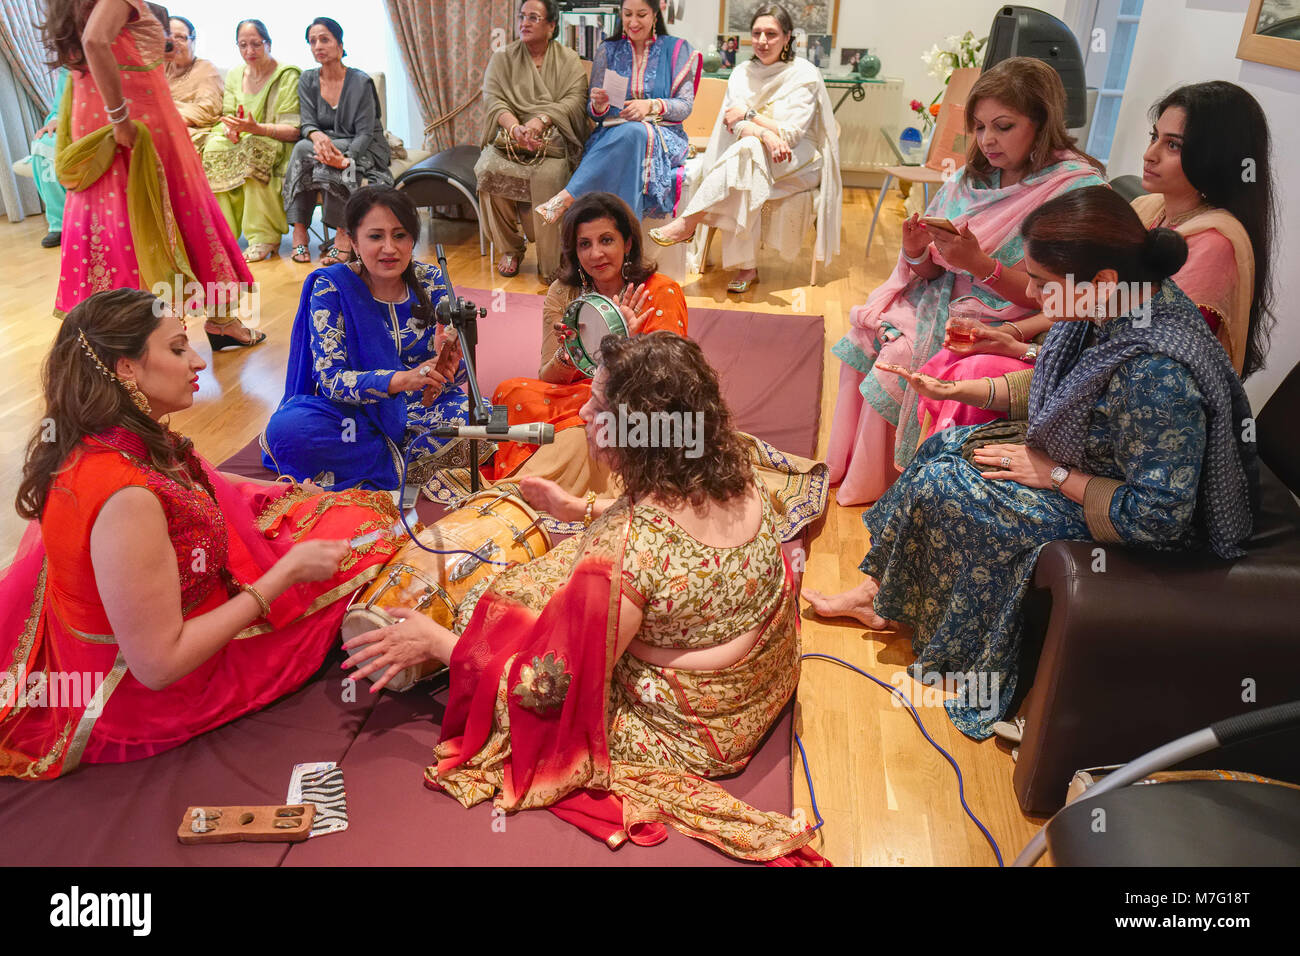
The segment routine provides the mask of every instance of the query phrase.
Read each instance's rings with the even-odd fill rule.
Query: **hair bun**
[[[1188,251],[1186,240],[1175,230],[1163,227],[1158,227],[1148,231],[1142,254],[1143,261],[1154,275],[1162,280],[1171,276],[1178,272],[1186,262]]]

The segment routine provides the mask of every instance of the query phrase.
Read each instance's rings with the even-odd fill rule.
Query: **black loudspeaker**
[[[1018,56],[1032,57],[1041,60],[1054,68],[1062,79],[1067,98],[1066,126],[1073,129],[1084,126],[1087,119],[1086,81],[1082,56],[1076,38],[1064,22],[1047,13],[1030,7],[1007,5],[998,11],[991,26],[982,70],[986,71],[1003,60]]]

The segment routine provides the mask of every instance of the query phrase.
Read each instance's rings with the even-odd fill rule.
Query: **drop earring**
[[[121,384],[133,403],[141,413],[148,415],[152,409],[146,395],[142,392],[134,381],[130,380],[121,380]]]

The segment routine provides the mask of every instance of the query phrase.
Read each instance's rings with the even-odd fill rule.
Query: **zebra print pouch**
[[[290,793],[297,803],[311,803],[317,808],[310,834],[310,838],[347,829],[348,821],[345,790],[342,769],[331,763],[313,764],[302,764],[295,766],[290,786]]]

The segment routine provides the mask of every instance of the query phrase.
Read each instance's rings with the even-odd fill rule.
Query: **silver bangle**
[[[913,266],[920,265],[931,259],[930,246],[928,245],[921,256],[914,258],[907,255],[905,251],[901,252],[902,258],[908,263]]]
[[[991,408],[995,398],[995,383],[993,377],[987,377],[984,379],[988,382],[989,390],[989,394],[985,403],[979,407],[983,410],[987,410]]]

